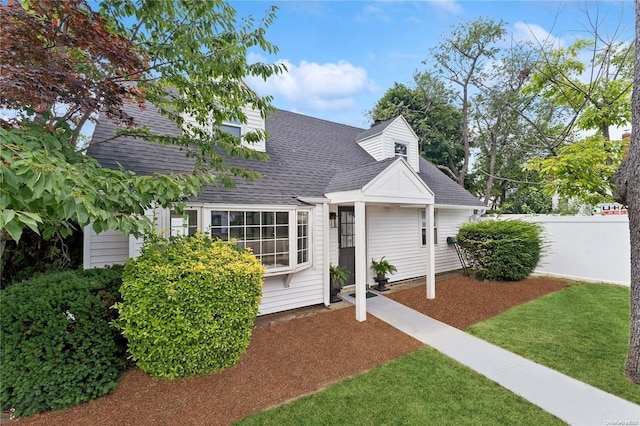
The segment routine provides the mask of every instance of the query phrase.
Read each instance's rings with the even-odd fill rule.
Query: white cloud
[[[297,65],[287,60],[278,61],[285,65],[288,71],[280,75],[270,77],[267,81],[256,78],[247,79],[247,83],[258,92],[277,97],[281,96],[288,102],[299,107],[307,107],[317,110],[326,110],[337,111],[349,109],[355,105],[355,96],[375,90],[375,86],[368,76],[367,72],[364,68],[355,66],[346,61],[320,64],[313,62],[302,61]]]
[[[391,19],[381,7],[372,5],[368,5],[363,8],[362,12],[357,15],[355,19],[362,20],[366,20],[373,19],[381,21],[390,21]]]
[[[565,45],[565,41],[553,35],[537,24],[530,24],[522,21],[514,22],[513,29],[513,37],[514,41],[521,42],[531,43],[535,46],[544,46],[556,48],[561,47]]]
[[[265,63],[267,62],[267,58],[266,58],[262,55],[258,53],[253,52],[249,52],[247,56],[247,61],[249,64],[260,63]]]
[[[463,10],[460,4],[455,0],[433,0],[429,3],[442,12],[456,15],[461,13]]]

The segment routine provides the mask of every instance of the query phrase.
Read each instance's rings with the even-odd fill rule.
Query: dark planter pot
[[[343,300],[342,299],[338,297],[338,293],[340,292],[342,288],[337,288],[331,287],[330,292],[330,303],[335,303],[340,302]]]
[[[388,284],[388,280],[389,279],[384,276],[380,277],[380,276],[374,278],[375,282],[376,280],[377,285],[375,289],[378,291],[384,292],[389,290],[389,288],[385,286]]]

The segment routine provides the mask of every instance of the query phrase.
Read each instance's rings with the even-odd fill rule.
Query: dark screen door
[[[355,220],[353,207],[338,207],[339,225],[339,265],[345,270],[348,275],[348,279],[345,285],[351,285],[355,284]]]

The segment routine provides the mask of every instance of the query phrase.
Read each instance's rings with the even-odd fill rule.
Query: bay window
[[[210,234],[212,238],[219,238],[226,241],[235,240],[236,244],[244,248],[251,249],[254,254],[267,269],[267,273],[274,272],[285,272],[310,264],[310,252],[309,211],[305,210],[243,211],[223,210],[211,210],[210,215]]]
[[[174,210],[170,210],[170,235],[173,236],[181,235],[194,236],[198,229],[198,211],[191,209],[185,209],[183,214],[179,214]]]

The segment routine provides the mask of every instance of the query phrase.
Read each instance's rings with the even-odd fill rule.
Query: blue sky
[[[481,16],[505,20],[509,34],[515,39],[522,40],[535,38],[542,39],[550,35],[560,44],[567,45],[577,38],[586,38],[589,27],[588,16],[600,23],[601,33],[608,37],[618,32],[622,39],[632,42],[634,29],[634,1],[466,1],[442,0],[430,1],[231,1],[239,16],[251,14],[258,20],[271,5],[278,5],[277,18],[267,31],[266,38],[280,49],[277,55],[267,55],[258,50],[250,50],[250,60],[285,61],[290,71],[285,75],[265,81],[248,79],[249,85],[263,95],[273,95],[275,107],[359,127],[368,127],[370,123],[365,114],[395,82],[411,83],[414,72],[425,70],[427,66],[422,62],[430,60],[429,49],[438,44],[451,25],[471,21]]]

